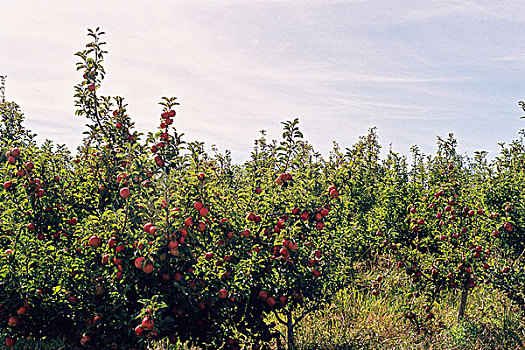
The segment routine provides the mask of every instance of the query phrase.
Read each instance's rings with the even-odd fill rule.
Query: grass
[[[412,301],[401,293],[405,282],[403,276],[392,273],[383,281],[381,293],[376,297],[367,290],[353,287],[338,293],[333,304],[325,309],[305,318],[297,330],[298,345],[300,349],[397,349],[401,350],[424,349],[470,350],[475,349],[525,349],[525,329],[521,312],[510,305],[504,297],[480,286],[469,297],[467,308],[467,316],[459,323],[456,318],[459,295],[448,294],[433,310],[436,317],[431,334],[417,334],[413,325],[404,318],[404,307]],[[363,277],[370,279],[386,271],[382,268],[364,273]],[[424,306],[415,304],[416,308]]]

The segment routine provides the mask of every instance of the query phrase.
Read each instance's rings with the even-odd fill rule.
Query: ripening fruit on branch
[[[14,347],[16,343],[16,340],[14,338],[8,337],[6,339],[6,346],[9,347]]]
[[[219,297],[220,299],[224,299],[228,298],[229,293],[228,292],[226,289],[222,289],[220,290],[219,291]]]
[[[91,337],[87,335],[86,335],[82,337],[80,341],[81,345],[85,345],[89,342],[91,341]]]
[[[142,271],[147,274],[149,274],[153,272],[154,268],[154,267],[151,263],[147,263],[142,267]]]
[[[68,299],[69,303],[74,306],[75,305],[79,304],[78,303],[78,298],[75,296],[70,296]]]
[[[145,258],[143,257],[139,257],[134,260],[134,266],[139,269],[142,269],[143,268],[143,264],[145,260]]]
[[[266,300],[267,305],[271,307],[275,306],[276,302],[276,299],[273,297],[268,297]]]
[[[264,290],[261,290],[259,293],[259,298],[262,300],[266,300],[268,297],[268,291]]]
[[[99,237],[95,236],[91,236],[88,242],[89,246],[96,247],[100,246],[101,241]]]
[[[125,173],[119,173],[117,176],[117,182],[119,183],[123,180],[127,178],[127,174]]]
[[[309,216],[309,213],[306,211],[305,211],[301,214],[300,219],[304,221],[308,220]]]
[[[11,316],[8,320],[8,325],[11,327],[16,327],[20,325],[21,323],[20,319],[16,316]]]
[[[123,187],[120,191],[120,196],[124,198],[128,198],[130,194],[130,192],[129,188],[125,187]]]
[[[153,319],[149,316],[145,316],[142,320],[141,326],[144,330],[148,331],[154,328],[154,323]]]

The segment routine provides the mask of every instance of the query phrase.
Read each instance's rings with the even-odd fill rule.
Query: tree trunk
[[[468,295],[469,290],[468,289],[468,285],[466,281],[463,285],[462,290],[460,302],[458,307],[458,311],[457,316],[458,321],[462,320],[464,316],[465,312]]]
[[[287,315],[287,338],[288,350],[290,350],[295,349],[295,348],[294,327],[292,313],[290,310]]]

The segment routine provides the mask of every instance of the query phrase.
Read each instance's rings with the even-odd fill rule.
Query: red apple
[[[91,337],[87,335],[86,335],[82,337],[80,341],[81,345],[85,345],[87,343],[91,341]]]
[[[134,262],[134,266],[139,269],[142,269],[143,268],[143,264],[145,259],[144,257],[140,257],[136,258]]]
[[[78,304],[78,298],[75,296],[70,296],[68,299],[68,300],[71,305],[75,305]]]
[[[15,339],[10,337],[6,337],[6,346],[9,347],[14,347],[16,342],[16,340]]]
[[[334,188],[334,189],[329,192],[331,193],[329,193],[332,198],[337,198],[339,195],[339,191],[338,193],[337,189]]]
[[[16,316],[11,316],[8,320],[8,325],[11,327],[16,327],[20,325],[21,323],[20,319]]]
[[[123,187],[120,191],[120,196],[124,198],[128,198],[130,194],[130,192],[129,188],[125,187]]]
[[[228,298],[229,293],[228,292],[226,289],[221,289],[219,292],[219,298],[224,299]]]
[[[100,245],[101,241],[99,237],[95,236],[91,236],[88,242],[89,246],[96,247],[98,247]]]
[[[142,269],[144,273],[149,274],[153,272],[154,268],[152,264],[151,263],[147,263]]]
[[[117,242],[117,239],[115,237],[111,237],[108,241],[108,247],[110,248],[114,248]]]
[[[206,227],[204,222],[199,222],[197,223],[197,227],[196,229],[201,232],[205,230],[205,226]]]
[[[259,294],[259,298],[263,300],[266,300],[268,297],[268,292],[264,290],[261,290]]]
[[[273,297],[268,297],[266,300],[267,305],[271,307],[273,307],[276,303],[276,299]]]

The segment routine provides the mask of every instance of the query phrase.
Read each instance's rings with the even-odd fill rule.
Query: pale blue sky
[[[75,147],[81,142],[84,120],[74,117],[73,87],[82,75],[76,71],[74,54],[87,43],[86,28],[99,26],[106,32],[109,54],[106,58],[107,78],[100,93],[125,97],[139,130],[148,132],[156,126],[160,110],[157,104],[161,96],[177,96],[181,103],[175,125],[191,139],[217,145],[221,150],[231,149],[235,160],[246,160],[259,130],[266,129],[271,137],[279,137],[281,121],[298,117],[306,137],[324,155],[330,150],[333,140],[348,148],[372,126],[377,126],[384,149],[392,142],[393,150],[407,154],[411,145],[418,144],[427,154],[435,151],[436,135],[457,134],[460,151],[470,154],[476,150],[498,151],[498,142],[512,140],[525,125],[517,100],[525,98],[525,20],[522,1],[374,1],[370,0],[332,1],[325,0],[297,1],[275,0],[253,1],[70,1],[3,0],[0,4],[0,74],[8,74],[6,96],[20,104],[26,115],[27,125],[41,136]]]

